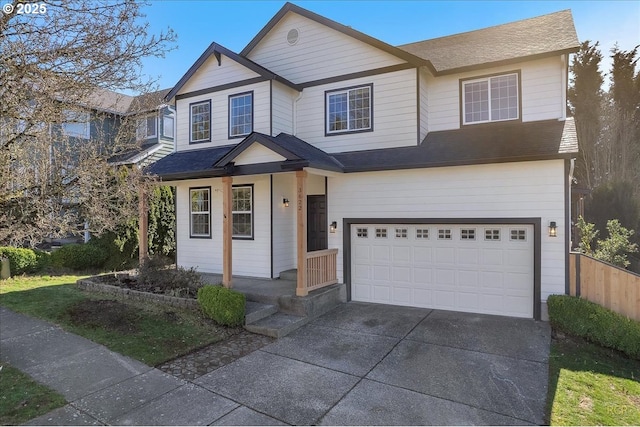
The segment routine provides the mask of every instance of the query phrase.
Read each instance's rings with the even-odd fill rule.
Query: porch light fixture
[[[337,228],[337,223],[336,221],[332,221],[330,225],[330,233],[335,233]]]
[[[549,224],[549,236],[552,237],[557,237],[557,226],[555,221],[551,221]]]
[[[289,207],[289,200],[287,198],[283,198],[283,201],[282,202],[284,207]]]

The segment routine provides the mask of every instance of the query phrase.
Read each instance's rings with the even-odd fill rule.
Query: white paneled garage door
[[[502,225],[484,224],[465,225],[461,224],[356,224],[351,226],[351,280],[352,300],[398,305],[533,318],[534,269],[534,238],[532,225],[506,224]]]

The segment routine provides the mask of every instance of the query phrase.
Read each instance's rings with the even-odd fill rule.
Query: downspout
[[[301,91],[298,97],[293,101],[292,106],[293,111],[292,112],[292,118],[293,122],[292,127],[292,132],[293,136],[297,136],[297,105],[298,101],[300,101],[303,95],[303,91]]]

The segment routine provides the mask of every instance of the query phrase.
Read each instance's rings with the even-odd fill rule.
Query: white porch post
[[[307,175],[307,171],[296,171],[297,191],[297,281],[296,296],[304,296],[308,295],[307,282],[307,268],[306,264],[307,244]]]
[[[232,288],[232,186],[233,178],[229,176],[222,177],[223,191],[223,274],[222,285],[227,288]]]

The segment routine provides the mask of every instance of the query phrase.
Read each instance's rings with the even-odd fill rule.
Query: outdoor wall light
[[[284,207],[289,207],[289,200],[287,198],[283,198],[282,204],[283,202]]]
[[[552,237],[557,237],[557,226],[555,221],[551,221],[549,224],[549,236]]]
[[[337,223],[336,221],[332,221],[330,225],[330,233],[335,233],[337,228]]]

